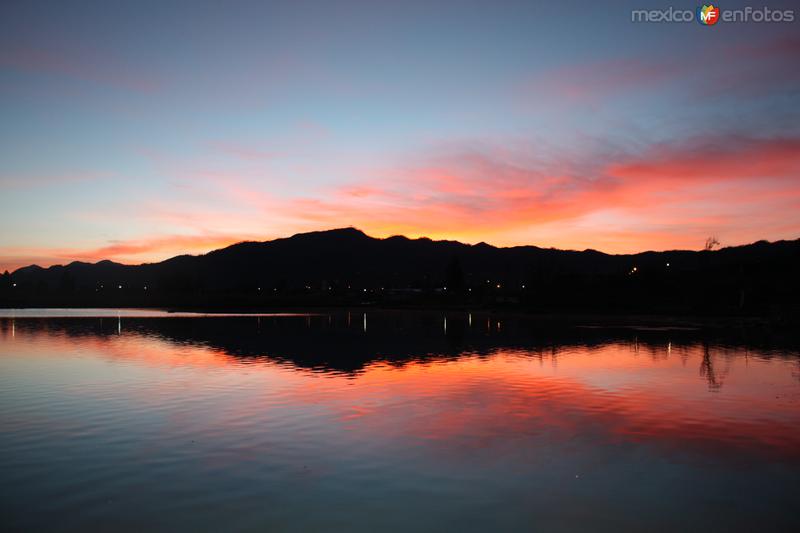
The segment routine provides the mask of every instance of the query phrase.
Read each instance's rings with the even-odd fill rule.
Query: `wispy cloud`
[[[734,46],[724,43],[706,48],[700,60],[683,55],[678,49],[666,54],[662,52],[642,56],[634,51],[626,57],[617,57],[564,65],[530,75],[520,84],[518,96],[525,104],[540,108],[544,106],[561,105],[566,107],[577,104],[597,106],[644,91],[651,97],[663,90],[676,90],[695,98],[712,96],[716,99],[738,96],[752,97],[773,91],[792,88],[800,78],[800,70],[785,67],[797,58],[800,51],[800,39],[789,36],[780,36],[772,39],[745,43]]]
[[[669,235],[673,246],[684,244],[695,247],[700,234],[710,231],[733,236],[740,242],[769,235],[800,235],[800,216],[786,218],[787,209],[799,204],[800,138],[757,139],[723,136],[711,141],[703,139],[656,145],[637,155],[618,155],[598,164],[593,175],[554,172],[546,166],[523,164],[499,157],[490,150],[449,155],[434,166],[413,167],[401,171],[389,170],[380,177],[334,189],[316,198],[295,199],[288,208],[307,213],[306,217],[323,226],[344,220],[380,235],[399,233],[476,241],[487,240],[505,244],[531,243],[582,248],[597,246],[598,236],[615,235],[604,239],[602,248],[611,251],[631,251],[668,246]],[[749,220],[736,220],[737,211]],[[752,205],[752,198],[760,198],[757,205]]]
[[[652,145],[636,153],[609,152],[605,157],[575,151],[570,158],[551,160],[537,156],[535,146],[526,149],[471,145],[459,152],[451,144],[443,154],[421,157],[384,169],[368,169],[356,180],[300,196],[284,196],[267,193],[246,174],[210,171],[188,174],[179,183],[183,199],[166,202],[152,201],[137,208],[137,218],[166,230],[146,237],[107,242],[88,249],[45,249],[5,250],[5,265],[19,265],[22,257],[44,259],[46,264],[75,259],[94,261],[102,259],[133,262],[157,260],[182,253],[200,253],[242,240],[262,240],[307,230],[354,225],[376,236],[401,234],[507,245],[523,244],[623,252],[682,247],[697,248],[709,234],[716,234],[727,244],[738,244],[765,238],[800,238],[800,137],[754,138],[722,134],[715,136]]]
[[[162,235],[126,240],[115,240],[99,247],[86,249],[76,248],[43,248],[15,247],[5,248],[0,256],[0,266],[11,271],[17,268],[32,264],[47,266],[75,261],[95,262],[108,259],[124,263],[135,263],[148,262],[155,258],[164,258],[184,254],[200,254],[247,239],[247,236],[208,233],[191,235]]]
[[[140,72],[129,66],[125,66],[117,59],[112,60],[103,56],[95,50],[68,51],[63,49],[58,51],[34,48],[12,47],[0,50],[0,68],[15,69],[30,72],[61,76],[131,91],[149,93],[156,92],[164,83],[150,73]]]

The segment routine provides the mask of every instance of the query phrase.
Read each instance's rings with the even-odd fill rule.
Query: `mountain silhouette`
[[[198,256],[182,255],[155,264],[125,265],[106,260],[94,264],[79,262],[45,268],[33,265],[2,276],[0,283],[0,306],[75,306],[262,307],[294,305],[473,305],[517,307],[539,311],[565,310],[771,314],[796,316],[800,294],[796,272],[800,263],[800,240],[756,243],[710,251],[666,251],[614,256],[593,250],[572,251],[525,246],[503,247],[397,236],[381,239],[371,237],[352,227],[299,234],[266,242],[242,242]]]

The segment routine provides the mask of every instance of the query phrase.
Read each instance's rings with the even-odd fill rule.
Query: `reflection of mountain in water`
[[[533,357],[557,359],[578,348],[600,346],[611,343],[629,344],[637,354],[659,360],[675,353],[687,364],[687,355],[691,350],[702,354],[699,373],[708,383],[710,390],[719,390],[725,381],[725,359],[748,353],[748,349],[759,349],[759,357],[766,358],[792,353],[789,357],[797,357],[798,346],[795,339],[774,339],[762,331],[757,337],[747,330],[707,332],[683,329],[593,328],[576,327],[518,316],[502,316],[478,313],[377,312],[352,311],[303,316],[262,316],[167,318],[103,318],[17,319],[14,327],[20,330],[44,329],[69,336],[110,336],[133,333],[158,338],[173,344],[211,347],[237,358],[265,358],[325,372],[358,373],[371,362],[381,361],[400,366],[410,361],[454,359],[464,356],[487,356],[498,351],[520,352]],[[3,319],[3,332],[9,330],[12,319]]]

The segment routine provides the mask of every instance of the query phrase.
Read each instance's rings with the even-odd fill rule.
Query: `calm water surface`
[[[215,317],[161,316],[109,312],[70,318],[0,317],[0,530],[16,531],[800,531],[800,354],[765,342],[726,341],[691,331],[606,330],[598,328],[559,329],[520,319],[464,314],[335,313],[303,316]]]

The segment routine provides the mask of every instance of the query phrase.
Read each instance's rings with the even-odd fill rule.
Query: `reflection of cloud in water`
[[[238,423],[286,408],[319,418],[320,424],[379,441],[410,442],[457,460],[459,452],[468,454],[502,450],[512,440],[523,439],[535,447],[548,440],[602,444],[637,443],[675,451],[744,456],[768,451],[777,458],[797,458],[800,453],[800,425],[797,354],[780,357],[776,352],[698,341],[696,332],[654,332],[646,339],[640,331],[632,337],[601,330],[550,332],[549,337],[507,319],[503,331],[470,327],[472,317],[450,318],[445,333],[442,318],[412,320],[402,316],[370,316],[370,327],[365,333],[361,320],[348,320],[347,316],[160,320],[128,319],[120,331],[118,320],[3,320],[0,338],[13,341],[15,353],[22,357],[68,357],[72,354],[140,369],[182,369],[179,379],[160,379],[156,385],[148,384],[145,396],[132,394],[131,402],[173,402],[183,394],[193,396],[210,381],[237,394],[220,415],[219,424]],[[94,366],[96,381],[102,384],[109,367]],[[103,394],[102,385],[86,389],[86,394]],[[178,417],[172,424],[192,424]]]

